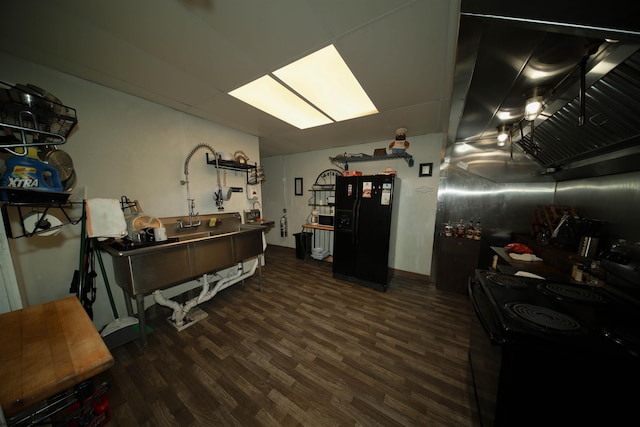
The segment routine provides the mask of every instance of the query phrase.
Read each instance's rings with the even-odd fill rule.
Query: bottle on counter
[[[461,218],[458,223],[456,227],[455,233],[455,237],[462,238],[466,237],[465,236],[465,229],[464,220]]]
[[[453,227],[450,222],[449,220],[445,225],[444,230],[444,236],[447,237],[452,237],[453,235]]]
[[[583,280],[583,265],[579,263],[577,263],[572,266],[572,272],[571,276],[574,281],[578,282],[582,282]]]
[[[480,221],[478,220],[475,225],[473,239],[476,240],[481,240],[482,235],[482,231],[480,223]]]
[[[470,240],[473,240],[474,238],[475,233],[472,220],[470,221],[465,231],[465,237]]]

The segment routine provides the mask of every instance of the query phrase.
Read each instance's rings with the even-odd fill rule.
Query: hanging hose
[[[216,158],[217,159],[216,153],[212,146],[208,144],[204,143],[199,143],[189,152],[185,160],[184,165],[184,173],[187,178],[188,176],[188,168],[191,157],[193,156],[198,149],[203,148],[208,148],[213,154]],[[216,165],[217,167],[217,162]]]
[[[214,157],[216,165],[217,183],[217,188],[216,192],[219,193],[221,192],[221,188],[220,175],[218,161],[218,157],[214,149],[211,145],[204,143],[199,143],[189,152],[185,159],[184,164],[184,170],[185,180],[181,182],[184,185],[186,185],[187,191],[187,196],[189,217],[191,218],[196,215],[194,212],[195,208],[195,204],[194,199],[191,199],[189,185],[189,173],[188,169],[191,158],[195,153],[195,152],[201,148],[205,148],[209,149],[212,153]],[[221,199],[217,198],[216,203],[220,203],[219,210],[222,203]]]

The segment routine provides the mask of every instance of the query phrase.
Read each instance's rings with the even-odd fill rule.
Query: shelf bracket
[[[84,211],[79,218],[72,218],[68,210],[72,209],[81,202],[66,202],[64,203],[4,203],[1,207],[4,219],[4,225],[7,237],[13,239],[25,237],[31,237],[38,234],[61,228],[67,225],[74,225],[80,223],[85,217]],[[27,230],[24,222],[26,217],[23,211],[23,208],[30,210],[38,209],[41,214],[41,218],[45,218],[51,209],[58,209],[64,217],[66,221],[58,225],[52,226],[48,228],[44,228],[39,230],[37,226],[31,231]],[[17,235],[13,232],[8,207],[14,208],[17,212],[17,218],[14,217],[19,224],[22,234]]]

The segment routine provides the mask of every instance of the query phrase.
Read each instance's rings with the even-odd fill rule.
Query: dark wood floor
[[[269,246],[263,271],[264,290],[260,293],[257,275],[225,290],[199,307],[209,313],[207,318],[179,332],[165,320],[171,313],[162,306],[160,315],[149,321],[154,330],[142,352],[137,341],[112,350],[116,365],[98,378],[111,384],[108,394],[112,413],[111,426],[336,426],[472,426],[475,415],[467,363],[468,338],[472,309],[467,297],[442,292],[416,278],[396,275],[386,293],[332,279],[331,264],[312,260],[298,260],[291,249]]]

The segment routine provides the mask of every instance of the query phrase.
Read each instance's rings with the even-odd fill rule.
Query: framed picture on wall
[[[302,196],[303,194],[303,178],[299,177],[301,178],[295,178],[295,195],[298,196]]]
[[[419,176],[422,177],[428,176],[432,176],[432,173],[433,163],[421,163],[419,169]]]

